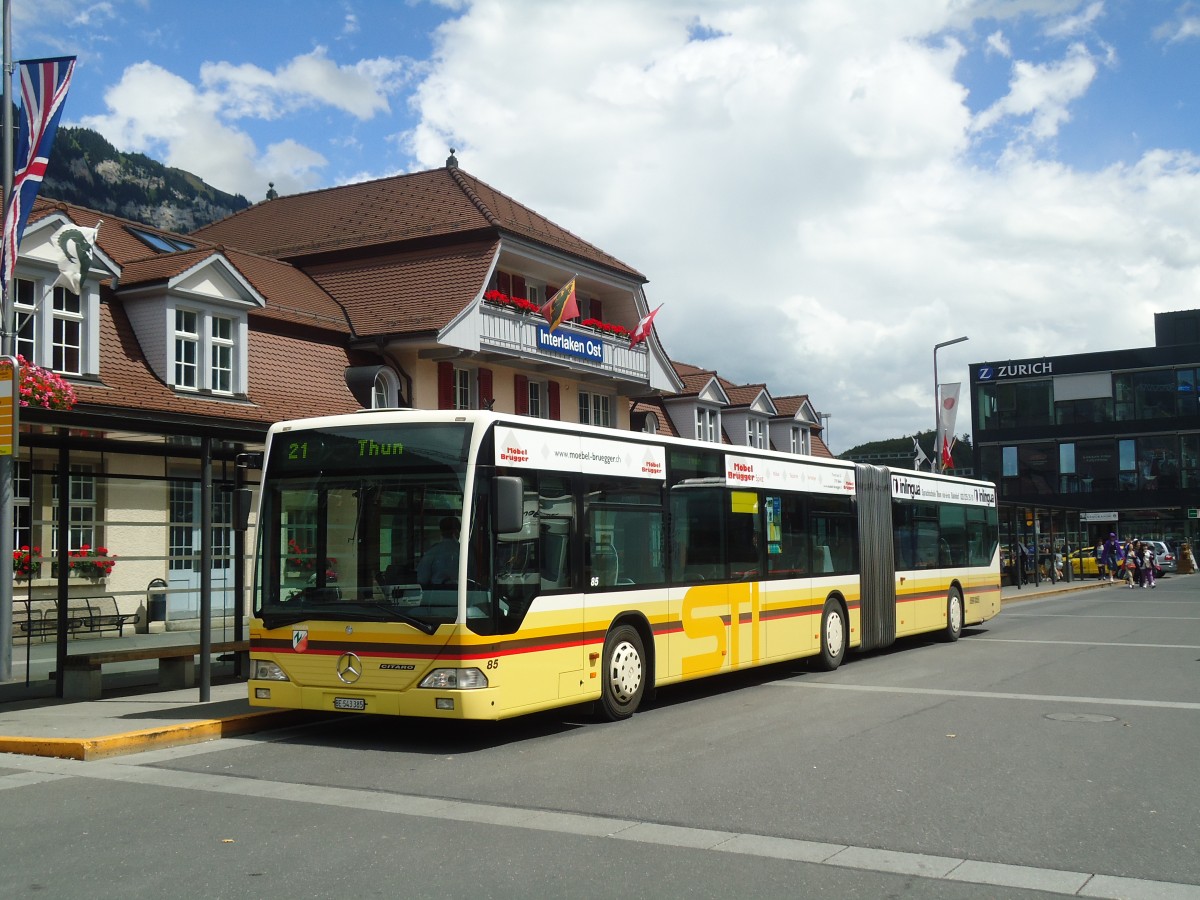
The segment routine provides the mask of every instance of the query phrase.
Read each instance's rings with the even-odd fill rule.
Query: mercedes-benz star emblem
[[[362,666],[360,658],[354,652],[346,652],[339,657],[336,664],[336,675],[344,684],[354,684],[362,675]]]

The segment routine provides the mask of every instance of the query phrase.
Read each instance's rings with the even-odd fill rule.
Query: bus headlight
[[[488,680],[482,671],[477,668],[456,669],[452,668],[440,668],[434,670],[420,682],[420,688],[470,690],[488,687]]]
[[[287,681],[291,680],[276,663],[265,660],[254,660],[252,679],[257,680]]]

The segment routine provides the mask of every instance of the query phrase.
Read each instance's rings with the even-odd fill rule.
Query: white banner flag
[[[946,435],[952,446],[954,438],[961,383],[948,383],[940,385],[940,421],[942,434]]]

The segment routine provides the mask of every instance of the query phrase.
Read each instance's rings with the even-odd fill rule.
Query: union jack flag
[[[15,157],[12,189],[7,201],[0,259],[0,289],[7,297],[8,285],[16,266],[20,239],[47,167],[51,148],[75,64],[75,57],[20,61],[20,74],[22,105],[20,110],[17,152]]]

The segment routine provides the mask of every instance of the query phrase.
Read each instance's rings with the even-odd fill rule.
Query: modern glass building
[[[1120,536],[1159,539],[1173,543],[1194,538],[1200,515],[1200,310],[1155,314],[1155,347],[971,364],[972,416],[976,472],[998,484],[1005,543],[1017,541],[1042,547],[1089,546],[1113,530]]]

